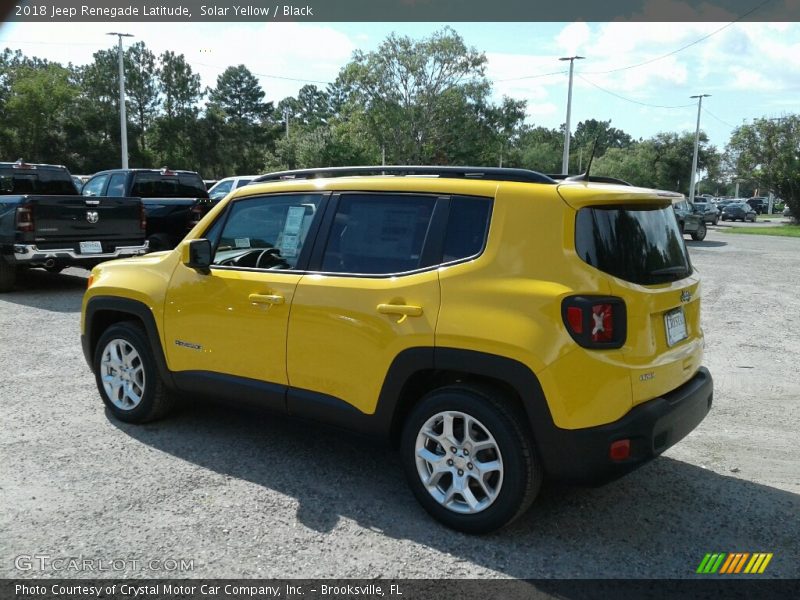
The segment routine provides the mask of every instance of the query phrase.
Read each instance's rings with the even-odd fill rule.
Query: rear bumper
[[[613,480],[635,469],[656,457],[687,435],[705,418],[711,407],[713,398],[713,380],[708,370],[702,366],[691,379],[673,391],[635,407],[620,420],[603,426],[574,430],[567,430],[553,427],[540,449],[546,470],[551,477],[573,483],[597,485]],[[622,461],[614,461],[609,457],[610,443],[629,438],[631,450],[630,457]]]
[[[101,262],[107,260],[142,255],[148,252],[148,242],[144,241],[141,245],[118,246],[111,252],[88,254],[81,254],[72,247],[68,247],[56,249],[40,249],[34,244],[15,244],[13,248],[13,256],[16,263],[33,266],[44,265],[50,261],[66,264],[73,264],[78,265]]]

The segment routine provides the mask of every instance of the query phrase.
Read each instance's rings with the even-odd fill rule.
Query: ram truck
[[[13,290],[19,271],[24,268],[42,268],[55,273],[70,265],[90,269],[97,264],[109,259],[134,256],[146,253],[148,249],[145,239],[146,219],[141,199],[128,197],[104,198],[81,197],[68,170],[62,166],[27,163],[19,159],[16,163],[0,162],[0,293]]]
[[[213,205],[202,179],[196,172],[164,169],[115,169],[98,172],[87,181],[81,190],[84,197],[137,197],[142,199],[147,219],[147,229],[146,234],[150,250],[155,251],[173,249]]]

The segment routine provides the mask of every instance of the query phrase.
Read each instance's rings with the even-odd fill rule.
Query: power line
[[[704,113],[710,116],[719,122],[733,129],[735,129],[737,126],[731,124],[718,117],[708,110],[708,109],[704,108],[702,109]]]
[[[577,74],[578,77],[601,91],[625,101],[648,107],[669,109],[684,108],[696,105],[693,103],[689,104],[666,106],[668,105],[659,105],[642,102],[625,97],[604,88],[587,79],[580,74]]]
[[[712,32],[679,48],[668,53],[643,62],[614,69],[603,71],[598,71],[586,72],[589,74],[606,74],[618,72],[635,68],[649,64],[663,59],[678,53],[691,47],[711,37],[732,26],[772,1],[773,0],[765,0],[759,4],[733,21],[732,21]]]
[[[327,85],[330,85],[334,82],[327,81],[306,79],[260,73],[251,71],[252,74],[261,77],[307,83],[315,83]],[[216,69],[223,72],[227,67],[221,67],[217,65],[212,65],[200,62],[192,61],[192,64]]]
[[[565,74],[569,71],[563,70],[560,71],[526,76],[511,78],[495,80],[495,83],[499,83],[511,81],[515,81],[528,79],[532,79],[544,77],[561,74]]]

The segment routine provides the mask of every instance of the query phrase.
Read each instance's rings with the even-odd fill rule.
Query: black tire
[[[17,267],[9,263],[4,257],[0,256],[0,293],[12,291],[15,285],[17,276]]]
[[[428,513],[446,526],[459,531],[472,534],[488,533],[503,527],[522,515],[530,506],[539,491],[543,477],[542,466],[537,456],[532,435],[527,428],[524,415],[518,414],[495,390],[460,385],[441,388],[426,395],[414,408],[406,420],[401,439],[401,458],[406,476],[413,493]],[[416,443],[422,429],[430,419],[445,411],[457,411],[474,419],[493,437],[502,460],[502,478],[495,499],[484,508],[471,514],[460,513],[441,504],[425,486],[418,471]],[[468,488],[479,486],[477,478],[466,479]],[[442,476],[440,481],[450,477],[450,485],[454,486],[454,474]],[[478,460],[460,455],[456,460]],[[458,464],[448,468],[457,469]],[[450,450],[441,448],[446,454]]]
[[[149,251],[154,252],[165,250],[169,250],[175,247],[175,243],[171,236],[163,233],[157,233],[148,237]]]
[[[707,228],[705,223],[700,223],[695,231],[691,233],[692,239],[696,241],[701,241],[705,239],[707,232]]]
[[[150,344],[142,327],[136,322],[130,321],[115,324],[106,329],[100,337],[94,354],[93,367],[97,386],[103,401],[110,412],[119,420],[131,423],[144,423],[158,419],[166,415],[175,405],[175,397],[167,388],[160,377]],[[121,342],[128,345],[138,354],[139,362],[144,372],[142,387],[141,400],[133,407],[126,409],[119,406],[113,402],[106,391],[102,379],[103,373],[101,366],[103,355],[109,345],[116,342]]]

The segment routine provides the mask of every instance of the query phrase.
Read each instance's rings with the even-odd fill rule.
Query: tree
[[[596,160],[592,169],[592,174],[617,177],[639,186],[675,191],[688,194],[694,145],[694,133],[666,133],[662,132],[651,138],[633,143],[628,148],[610,148],[603,156]],[[714,169],[719,160],[715,147],[709,145],[707,135],[701,131],[698,158],[698,171]]]
[[[8,123],[13,124],[4,145],[12,157],[22,157],[30,161],[63,163],[67,148],[63,125],[73,106],[79,92],[73,81],[69,70],[57,64],[48,64],[40,67],[25,66],[19,67],[14,75],[4,107],[4,116]]]
[[[578,123],[570,145],[571,150],[570,163],[576,171],[585,169],[593,149],[595,150],[594,158],[600,158],[609,148],[628,148],[633,141],[630,135],[619,129],[611,126],[611,120],[605,121],[599,121],[592,118]]]
[[[334,87],[338,95],[345,95],[348,103],[362,107],[368,133],[377,146],[384,149],[389,163],[402,164],[448,164],[479,161],[485,154],[487,144],[494,149],[494,156],[499,158],[500,138],[498,115],[490,102],[491,86],[485,75],[486,56],[466,46],[462,38],[450,28],[446,28],[419,42],[393,33],[373,52],[356,51],[352,62],[344,67]],[[507,117],[513,112],[500,110]]]
[[[132,107],[131,116],[139,133],[140,150],[143,155],[147,152],[146,135],[159,111],[160,97],[158,82],[158,71],[155,55],[147,49],[143,42],[138,42],[127,49],[124,58],[124,65],[126,80],[126,94]]]
[[[272,102],[264,102],[265,94],[255,76],[243,65],[228,68],[218,77],[216,87],[210,91],[207,111],[222,117],[224,125],[221,129],[221,142],[232,163],[232,173],[241,174],[251,174],[260,170],[264,163],[267,149],[272,146],[271,141],[274,136],[275,128],[270,116],[273,112]]]
[[[562,156],[564,140],[563,133],[557,130],[539,127],[525,129],[520,135],[517,147],[517,164],[512,165],[531,169],[546,173],[560,173],[562,169]]]
[[[159,81],[159,90],[163,97],[164,114],[155,120],[155,133],[153,146],[162,165],[167,165],[173,168],[182,168],[191,169],[196,162],[196,151],[192,142],[199,113],[198,103],[202,97],[200,77],[192,71],[184,56],[168,51],[160,56],[161,67],[158,71]]]
[[[783,199],[789,205],[793,215],[800,215],[800,115],[787,115],[778,119],[761,118],[735,129],[726,150],[726,161],[730,173],[741,179],[750,180],[758,185],[760,192],[768,191]]]

